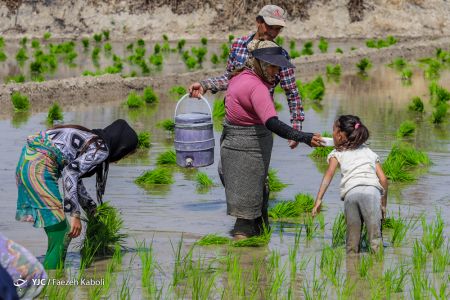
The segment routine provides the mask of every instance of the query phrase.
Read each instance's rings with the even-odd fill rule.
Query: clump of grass
[[[53,124],[55,120],[59,120],[62,121],[63,119],[63,113],[61,107],[56,103],[54,103],[50,108],[48,112],[47,118],[47,122],[50,124]]]
[[[395,69],[399,71],[402,71],[407,65],[407,61],[404,59],[400,57],[396,57],[388,66]]]
[[[283,201],[279,202],[274,206],[269,209],[269,216],[273,219],[292,218],[300,216],[303,213],[307,213],[311,211],[314,205],[314,199],[311,195],[299,193],[295,197],[293,201]]]
[[[26,48],[20,48],[16,54],[16,59],[19,65],[22,66],[26,60],[28,60],[27,52]]]
[[[412,99],[408,107],[409,110],[411,111],[420,112],[420,113],[424,112],[424,104],[421,98],[417,96],[413,98]]]
[[[15,111],[17,112],[21,112],[29,110],[30,104],[28,97],[25,95],[23,95],[19,92],[13,92],[11,96],[11,100]]]
[[[317,147],[308,155],[312,158],[326,158],[329,154],[335,148],[332,146],[327,146],[323,147]],[[322,132],[321,136],[322,135],[324,137],[332,137],[332,135],[330,133],[326,132]]]
[[[167,151],[160,153],[157,158],[157,165],[175,165],[176,163],[176,154],[174,150],[167,150]]]
[[[385,39],[370,39],[366,41],[366,46],[369,48],[375,48],[379,49],[381,48],[388,47],[397,43],[397,41],[393,36],[389,36]]]
[[[128,95],[126,103],[129,108],[139,108],[143,106],[144,104],[143,98],[139,96],[136,92],[133,91]]]
[[[432,123],[437,124],[439,124],[446,120],[447,113],[448,109],[448,104],[446,103],[439,103],[434,109],[432,113],[431,119]]]
[[[144,89],[142,98],[146,103],[151,104],[156,103],[160,100],[159,99],[157,95],[154,91],[152,87],[150,86],[149,86]]]
[[[284,184],[279,178],[277,174],[277,170],[270,168],[268,174],[268,178],[269,190],[272,192],[278,192],[282,190],[286,187],[287,187],[287,184]]]
[[[210,179],[206,173],[202,172],[198,172],[196,176],[197,186],[200,188],[209,188],[213,186],[214,184],[214,182]]]
[[[115,245],[123,243],[126,234],[119,233],[123,226],[123,221],[118,210],[112,206],[107,201],[98,206],[94,215],[88,214],[86,222],[87,223],[86,230],[86,236],[82,245],[81,254],[82,258],[89,257],[93,258],[93,257],[109,255],[113,254],[115,250]],[[91,265],[88,261],[85,265]]]
[[[401,123],[399,128],[397,131],[397,137],[405,137],[410,136],[414,133],[416,128],[416,124],[413,121],[407,120]]]
[[[313,80],[304,84],[299,80],[296,81],[300,93],[302,97],[302,99],[307,99],[315,101],[320,101],[323,99],[325,92],[325,87],[323,79],[320,75]]]
[[[339,64],[335,65],[335,66],[328,64],[326,67],[327,76],[334,76],[339,77],[341,74],[341,65]]]
[[[311,41],[307,41],[303,46],[302,50],[301,51],[301,55],[313,55],[314,53],[313,48],[312,50],[313,46],[313,42]]]
[[[175,124],[173,120],[171,119],[166,119],[162,121],[161,121],[156,124],[156,126],[165,130],[169,132],[174,132],[175,126]]]
[[[413,174],[411,173],[415,167],[422,166],[427,166],[431,164],[431,162],[427,154],[416,149],[412,146],[408,144],[404,143],[397,143],[392,146],[391,151],[383,164],[383,169],[386,175],[390,180],[395,181],[413,181],[415,178]]]
[[[370,69],[372,65],[371,61],[367,58],[364,58],[360,60],[356,65],[360,73],[366,73],[368,69]]]
[[[135,183],[142,186],[155,185],[161,185],[159,184],[166,185],[171,184],[174,182],[172,173],[168,169],[160,167],[145,172],[135,180]]]
[[[150,148],[151,144],[151,134],[148,132],[140,132],[138,135],[138,148],[142,149],[146,149]]]
[[[328,41],[322,37],[319,42],[318,47],[321,53],[327,53],[328,49]]]
[[[8,76],[6,77],[4,82],[7,83],[24,83],[25,81],[25,76],[21,74],[17,74],[19,75]]]
[[[213,118],[215,119],[219,119],[224,117],[225,115],[225,104],[223,99],[216,99],[213,104]]]
[[[340,48],[336,48],[335,52],[341,54],[343,54],[343,50]]]
[[[422,229],[423,233],[422,238],[422,243],[429,254],[435,250],[440,249],[444,242],[444,237],[443,232],[445,225],[442,218],[441,214],[437,212],[436,218],[431,224],[427,224],[425,217],[426,216],[422,216],[421,223],[422,221]]]
[[[332,230],[332,246],[334,247],[338,247],[344,245],[345,245],[346,235],[346,222],[344,213],[341,212],[335,219],[333,223]]]
[[[219,245],[224,245],[232,243],[230,242],[232,241],[228,238],[213,234],[209,234],[199,239],[195,244],[200,246]]]
[[[179,97],[180,97],[186,94],[187,92],[186,88],[183,86],[174,86],[170,88],[169,93],[174,96]]]
[[[250,237],[242,240],[234,241],[230,244],[234,247],[262,247],[268,245],[270,241],[272,232],[271,230],[264,230],[264,231],[261,235],[255,236]]]

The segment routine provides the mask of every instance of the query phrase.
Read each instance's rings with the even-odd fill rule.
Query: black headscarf
[[[97,199],[99,203],[102,203],[102,197],[104,193],[109,167],[109,163],[118,161],[136,149],[138,142],[138,137],[135,131],[129,125],[124,119],[119,119],[103,129],[93,129],[92,132],[101,138],[107,145],[109,152],[108,159],[96,168],[96,179]]]

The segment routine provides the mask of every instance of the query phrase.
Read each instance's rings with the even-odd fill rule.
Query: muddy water
[[[118,100],[99,106],[79,107],[65,113],[65,122],[82,124],[92,128],[103,127],[116,118],[124,118],[130,121],[138,131],[146,130],[152,132],[152,147],[110,167],[108,183],[105,199],[121,210],[124,221],[124,232],[129,234],[126,245],[132,249],[137,246],[135,241],[152,240],[156,259],[162,267],[157,279],[165,281],[165,288],[170,281],[174,260],[173,250],[182,235],[187,246],[206,234],[214,233],[226,236],[233,224],[234,219],[226,215],[225,195],[216,171],[219,153],[216,145],[214,165],[201,169],[214,180],[216,186],[206,193],[198,193],[192,172],[176,169],[174,185],[148,189],[139,188],[133,182],[141,173],[154,167],[157,155],[171,147],[170,136],[154,125],[158,122],[172,117],[176,101],[160,90],[161,100],[157,106],[147,108],[138,112],[127,109]],[[339,83],[328,82],[325,97],[320,106],[305,102],[306,117],[304,131],[331,132],[334,119],[341,114],[357,114],[371,131],[370,146],[384,160],[395,140],[395,133],[401,122],[407,119],[414,119],[419,124],[416,135],[410,141],[429,154],[433,164],[417,182],[406,185],[392,184],[388,210],[396,213],[400,207],[403,216],[416,217],[423,213],[430,219],[434,217],[436,208],[441,209],[444,220],[450,219],[450,211],[447,207],[450,201],[450,127],[448,122],[439,126],[432,125],[429,120],[431,108],[428,103],[428,83],[417,68],[411,86],[404,86],[395,71],[384,67],[380,67],[370,71],[367,79],[354,74],[343,75]],[[3,134],[0,149],[0,192],[2,196],[0,215],[0,231],[28,248],[41,260],[46,248],[46,238],[43,230],[32,229],[31,225],[14,221],[16,193],[14,172],[19,153],[27,135],[45,127],[45,113],[28,116],[20,124],[11,120],[0,120],[0,130]],[[293,199],[294,195],[300,192],[315,195],[322,178],[324,163],[313,162],[308,156],[312,149],[302,144],[295,150],[289,149],[285,140],[275,136],[271,167],[277,170],[282,181],[290,185],[275,196],[275,200]],[[325,216],[326,224],[324,234],[319,233],[312,241],[306,242],[302,239],[298,257],[320,258],[320,252],[323,247],[331,244],[331,228],[334,218],[343,208],[343,204],[339,199],[339,175],[336,175],[324,199],[326,206]],[[293,246],[294,234],[290,224],[273,223],[274,232],[270,244],[267,248],[232,250],[233,255],[240,254],[248,267],[254,257],[267,258],[271,250],[279,251],[283,261],[287,261],[288,249]],[[133,299],[140,299],[142,295],[140,280],[140,262],[134,251],[125,254],[118,281],[119,291],[122,277],[131,276],[130,285],[133,289]],[[403,248],[393,248],[386,243],[385,269],[411,254],[412,238],[421,235],[419,227],[408,234],[407,241]],[[422,117],[407,112],[407,104],[413,96],[421,96],[426,104],[426,115]],[[77,267],[79,260],[76,246],[81,240],[73,241],[67,264]],[[227,250],[221,247],[199,249],[201,254],[210,257],[226,254]],[[278,101],[283,104],[283,110],[279,113],[282,120],[289,121],[289,115],[284,95],[277,94]],[[87,271],[87,275],[104,270],[107,260],[97,262]],[[450,73],[444,73],[439,83],[450,89]],[[79,287],[74,293],[74,298],[86,298],[86,291]],[[309,263],[305,278],[311,277],[313,263]],[[93,181],[89,180],[87,186],[93,195]],[[301,281],[295,294],[301,298]],[[220,132],[215,132],[216,144],[219,140]]]

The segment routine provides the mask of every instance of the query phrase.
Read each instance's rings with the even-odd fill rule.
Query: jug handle
[[[186,94],[180,98],[180,99],[177,103],[174,114],[174,120],[177,115],[177,111],[180,103],[187,98],[190,98],[189,93]],[[206,98],[201,95],[200,94],[200,99],[204,101],[208,107],[208,108],[210,112],[211,121],[212,123],[212,110],[210,105]]]

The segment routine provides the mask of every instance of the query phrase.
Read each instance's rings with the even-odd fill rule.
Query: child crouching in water
[[[382,245],[381,222],[385,216],[387,200],[388,181],[382,169],[378,155],[368,148],[365,143],[369,137],[369,132],[357,116],[347,115],[342,115],[335,122],[333,128],[333,138],[335,149],[329,154],[327,159],[329,166],[323,178],[312,212],[313,216],[319,213],[323,197],[334,175],[336,169],[339,165],[341,169],[340,197],[344,202],[344,210],[347,228],[346,239],[346,253],[358,253],[363,222],[366,224],[371,251],[378,251]]]

